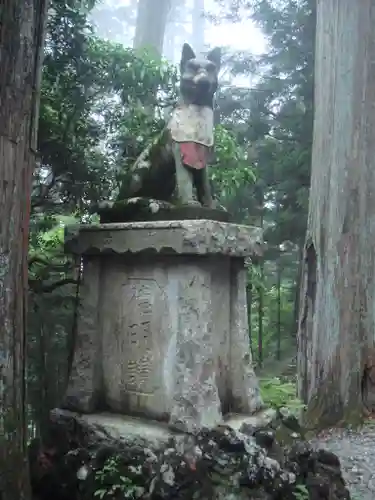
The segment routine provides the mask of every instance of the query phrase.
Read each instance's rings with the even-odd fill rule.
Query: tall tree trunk
[[[296,273],[295,290],[294,297],[293,318],[293,322],[291,332],[293,339],[297,338],[299,319],[300,306],[301,286],[302,280],[303,266],[304,246],[303,242],[298,244],[298,267]]]
[[[258,286],[258,359],[259,367],[263,367],[263,329],[264,307],[264,291],[263,287],[264,281],[264,259],[262,258],[260,265],[260,286]],[[260,218],[260,226],[263,231],[264,225],[264,195],[263,190],[261,190],[260,197],[260,207],[261,211]]]
[[[1,2],[0,17],[0,59],[1,63],[0,82],[0,288],[0,427],[0,488],[3,500],[24,500],[30,497],[27,462],[25,408],[25,339],[27,280],[27,263],[30,196],[38,117],[39,90],[44,33],[47,6],[45,0],[6,0]]]
[[[205,47],[205,18],[204,14],[205,10],[205,5],[204,0],[194,0],[194,4],[192,12],[192,44],[194,48],[197,52],[203,52]]]
[[[163,47],[164,37],[168,15],[171,5],[171,0],[139,0],[138,5],[136,28],[134,42],[134,48],[151,48],[161,56],[163,52]]]
[[[174,26],[173,25],[167,30],[165,42],[164,56],[170,63],[174,64],[175,62],[175,58],[176,50],[175,52],[176,44],[176,34],[177,34]]]
[[[263,366],[263,333],[264,301],[264,291],[262,285],[258,287],[258,361],[259,367]],[[260,265],[260,278],[263,285],[264,275],[264,262],[262,261]]]
[[[360,418],[364,404],[371,410],[375,410],[375,347],[374,343],[375,321],[375,190],[375,115],[374,111],[375,93],[375,4],[373,0],[317,0],[317,28],[315,82],[315,113],[311,189],[307,236],[305,248],[298,337],[299,343],[298,367],[299,373],[299,393],[308,405],[306,418],[308,422],[329,425],[339,420],[352,421]]]
[[[172,0],[167,19],[164,40],[164,45],[163,54],[166,59],[172,63],[179,62],[175,60],[177,52],[180,58],[180,54],[182,43],[180,43],[181,32],[184,31],[182,26],[180,22],[180,9],[184,9],[184,2],[181,2],[181,0]]]
[[[277,280],[277,285],[276,283],[277,289],[277,330],[276,332],[277,336],[276,357],[277,361],[281,359],[281,278],[282,274],[281,263],[281,255],[280,251],[276,262],[277,270],[276,268]]]
[[[251,280],[248,284],[246,289],[247,293],[247,300],[248,314],[249,336],[250,350],[251,348],[252,359],[255,359],[254,352],[252,334],[253,336],[252,327],[252,310],[253,290],[253,286]]]

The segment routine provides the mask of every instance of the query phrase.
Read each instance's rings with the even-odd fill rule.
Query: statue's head
[[[213,106],[213,98],[218,86],[218,74],[220,69],[221,57],[221,51],[219,47],[212,50],[204,57],[197,57],[188,43],[183,44],[180,67],[181,79],[180,85],[181,95],[186,102],[203,106]]]

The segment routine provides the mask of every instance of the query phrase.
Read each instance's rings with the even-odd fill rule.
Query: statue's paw
[[[197,207],[201,207],[202,206],[201,203],[193,199],[192,200],[184,201],[180,201],[180,205],[183,206]]]
[[[113,201],[104,200],[99,202],[97,206],[99,210],[111,209],[113,207],[114,203]]]
[[[202,201],[202,206],[209,209],[215,209],[219,208],[218,205],[218,203],[214,200],[210,198]]]

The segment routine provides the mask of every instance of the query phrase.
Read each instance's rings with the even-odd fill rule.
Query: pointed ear
[[[193,50],[189,44],[185,43],[184,43],[182,48],[182,52],[180,65],[181,69],[186,63],[188,61],[195,58],[196,56]]]
[[[221,64],[221,48],[218,47],[213,49],[207,54],[207,59],[214,63],[216,66],[218,71],[219,71]]]

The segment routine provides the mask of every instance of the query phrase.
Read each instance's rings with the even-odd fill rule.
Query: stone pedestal
[[[81,283],[76,348],[69,384],[63,407],[88,414],[104,409],[119,413],[169,422],[171,427],[191,431],[220,424],[228,413],[252,414],[260,408],[261,402],[258,385],[253,369],[249,344],[244,257],[260,253],[261,235],[259,229],[240,225],[205,220],[163,221],[81,226],[66,235],[67,250],[83,257],[83,278]]]

